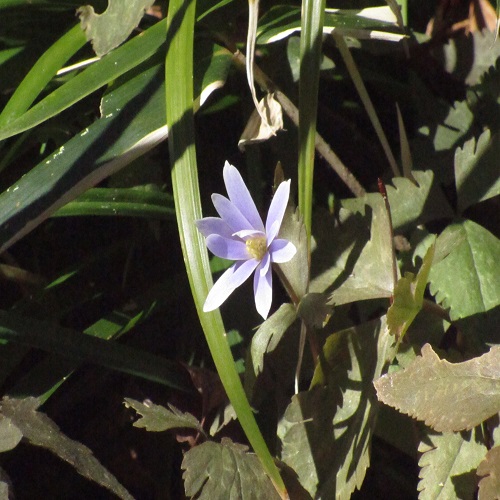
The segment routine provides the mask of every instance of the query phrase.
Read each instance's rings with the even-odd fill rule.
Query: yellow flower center
[[[267,241],[265,236],[255,236],[257,237],[250,238],[246,241],[246,245],[248,253],[254,258],[260,261],[264,256],[267,250]]]

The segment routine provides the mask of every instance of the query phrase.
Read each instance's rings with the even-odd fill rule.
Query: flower
[[[212,194],[212,201],[220,217],[208,217],[196,221],[197,228],[205,238],[208,249],[215,255],[222,258],[236,261],[219,279],[214,285],[207,296],[203,309],[206,313],[219,307],[237,287],[241,285],[254,271],[254,293],[256,309],[265,320],[268,316],[272,300],[272,274],[271,263],[281,263],[289,261],[296,253],[296,247],[287,240],[277,238],[288,202],[290,189],[290,181],[282,182],[277,189],[270,206],[265,227],[253,200],[238,170],[226,161],[223,172],[224,180],[229,199],[219,194]]]

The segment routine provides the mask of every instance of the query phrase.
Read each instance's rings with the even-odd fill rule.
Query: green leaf
[[[246,446],[234,443],[229,438],[223,438],[221,443],[207,442],[193,448],[186,453],[182,462],[183,476],[185,483],[185,492],[188,497],[195,497],[200,500],[225,499],[229,500],[265,498],[271,500],[280,498],[270,479],[266,474],[258,458],[253,454],[248,453]]]
[[[161,21],[154,25],[139,36],[133,38],[104,58],[93,64],[76,76],[47,96],[18,118],[9,123],[4,127],[0,128],[0,140],[10,137],[33,127],[56,115],[101,87],[112,81],[138,65],[156,53],[165,39],[166,21]]]
[[[20,441],[22,439],[23,435],[19,428],[13,423],[11,419],[1,414],[0,415],[0,453],[11,450],[11,449],[15,448]]]
[[[104,96],[102,103],[103,116],[34,168],[0,196],[0,224],[3,230],[0,236],[0,246],[4,250],[17,241],[59,209],[113,173],[127,165],[166,138],[167,130],[164,124],[165,91],[163,85],[163,64],[152,60],[152,65],[148,65],[135,75],[120,83]],[[231,60],[231,53],[217,45],[201,41],[198,50],[199,58],[194,83],[198,99],[205,98],[225,81]]]
[[[82,28],[85,32],[87,40],[91,42],[95,52],[100,57],[106,54],[126,40],[131,33],[138,25],[144,14],[144,11],[150,7],[154,2],[154,0],[130,0],[124,3],[119,0],[108,0],[108,6],[105,12],[101,14],[96,14],[93,7],[88,5],[80,7],[77,11],[79,15]]]
[[[212,283],[208,255],[204,239],[195,226],[195,220],[200,219],[202,215],[195,143],[193,80],[193,49],[195,6],[195,0],[187,3],[182,0],[172,0],[169,4],[168,14],[167,51],[165,62],[165,90],[166,120],[170,132],[169,141],[169,152],[172,183],[176,209],[177,221],[183,255],[192,294],[209,349],[221,381],[234,408],[244,432],[267,473],[272,479],[276,489],[285,495],[285,486],[255,419],[234,363],[233,357],[228,344],[220,311],[203,312],[203,305]]]
[[[360,255],[354,263],[350,262],[352,253],[345,257],[344,262],[337,262],[335,266],[326,272],[331,275],[332,282],[346,276],[331,294],[330,299],[336,306],[360,300],[390,297],[393,293],[394,287],[392,271],[392,244],[388,216],[382,198],[379,194],[378,203],[373,203],[370,238],[362,250]],[[311,291],[317,291],[312,286]]]
[[[440,122],[436,124],[433,139],[433,144],[436,152],[452,149],[469,131],[474,119],[474,115],[465,101],[457,101],[449,108],[448,113],[444,120],[440,119]]]
[[[492,138],[490,132],[487,128],[481,135],[477,141],[473,138],[465,143],[462,149],[458,148],[455,153],[455,178],[458,200],[458,209],[461,214],[468,207],[474,204],[500,194],[500,177],[498,174],[498,159],[500,156],[500,136],[497,132]]]
[[[303,321],[310,327],[319,329],[324,327],[330,318],[334,307],[328,303],[328,297],[322,293],[309,292],[303,297],[299,305],[298,312]]]
[[[374,383],[379,400],[413,417],[423,421],[437,431],[444,432],[467,430],[474,427],[500,411],[500,346],[495,346],[486,354],[468,361],[453,364],[445,360],[440,360],[429,344],[425,344],[422,349],[422,356],[417,357],[406,369],[390,374],[385,375]]]
[[[431,170],[424,171],[413,170],[412,173],[418,185],[403,177],[394,177],[391,181],[395,186],[387,185],[386,189],[391,208],[391,212],[394,230],[400,232],[405,232],[411,229],[413,230],[415,225],[426,223],[433,220],[453,217],[453,212]],[[375,206],[381,196],[377,193],[369,193],[365,197],[342,200],[342,206],[353,212],[359,211],[364,214],[364,205]]]
[[[183,413],[172,405],[170,403],[168,409],[162,406],[153,404],[149,402],[142,403],[138,401],[129,398],[125,398],[125,406],[133,408],[138,413],[143,416],[133,423],[134,427],[144,428],[148,431],[155,432],[160,432],[172,429],[181,428],[189,428],[194,429],[202,433],[204,432],[197,418],[189,413]]]
[[[481,478],[479,482],[479,487],[478,500],[488,500],[498,498],[498,493],[500,490],[500,446],[496,446],[488,451],[483,461],[479,465],[477,469],[477,475]]]
[[[291,304],[282,304],[279,309],[268,318],[259,328],[252,339],[251,348],[251,354],[254,371],[256,375],[263,371],[264,363],[264,355],[269,352],[272,352],[277,346],[285,333],[290,326],[296,319],[296,312],[295,307]]]
[[[487,334],[487,328],[497,331],[498,324],[495,320],[500,302],[500,290],[498,286],[498,276],[500,276],[500,241],[492,234],[481,226],[469,220],[463,220],[447,227],[443,233],[445,237],[446,233],[453,232],[455,238],[463,238],[460,244],[455,246],[444,260],[433,265],[430,274],[430,291],[436,298],[437,302],[450,309],[450,316],[452,320],[456,320],[475,316],[486,313],[491,316],[492,324],[488,326],[484,323],[475,325],[476,329],[481,327],[483,336]]]
[[[53,217],[74,216],[129,216],[171,220],[175,219],[175,210],[172,196],[157,189],[149,189],[145,187],[135,188],[93,188],[54,212]]]
[[[318,104],[319,77],[321,61],[322,36],[324,24],[326,0],[303,0],[301,9],[300,18],[301,35],[300,40],[300,67],[299,90],[299,119],[298,184],[298,206],[306,228],[308,256],[308,272],[310,268],[311,237],[312,225],[312,202],[316,131]]]
[[[420,471],[420,481],[418,486],[419,500],[452,499],[464,499],[473,498],[476,485],[475,469],[483,458],[487,450],[481,432],[477,431],[465,434],[449,433],[438,435],[429,433],[420,443],[418,450],[422,455],[419,461]]]
[[[299,300],[304,296],[307,290],[309,274],[308,269],[308,254],[306,230],[298,209],[294,209],[290,205],[286,210],[279,233],[279,238],[287,239],[295,245],[297,252],[291,260],[285,263],[277,264],[286,279],[284,283],[286,290],[291,289],[292,293],[288,293],[291,297],[295,296]]]
[[[361,486],[369,463],[369,449],[378,406],[371,380],[380,376],[394,339],[389,335],[385,320],[381,319],[333,334],[327,340],[323,350],[324,358],[315,371],[311,390],[294,395],[278,428],[278,432],[282,445],[282,460],[294,469],[302,486],[315,498],[349,499],[353,491]]]
[[[75,26],[56,41],[36,62],[18,86],[0,114],[0,128],[6,126],[25,112],[37,98],[40,93],[66,62],[69,59],[86,43],[85,38],[79,26]]]
[[[11,312],[0,311],[0,339],[17,342],[54,353],[66,359],[79,362],[91,362],[113,369],[151,380],[181,390],[186,390],[186,379],[183,372],[174,363],[163,358],[144,351],[140,351],[119,343],[113,343],[44,321],[40,321]]]
[[[73,466],[79,474],[101,485],[122,499],[133,500],[133,498],[108,470],[94,457],[90,449],[78,442],[68,438],[46,414],[36,411],[40,403],[36,398],[28,397],[23,399],[16,399],[4,398],[1,403],[0,410],[6,416],[19,428],[23,435],[31,444],[45,448]]]
[[[435,243],[428,250],[423,260],[422,266],[416,276],[412,273],[408,272],[398,280],[394,293],[394,299],[387,313],[387,321],[391,334],[395,335],[398,340],[402,339],[410,326],[422,307],[425,290],[434,256],[435,248]]]
[[[329,34],[334,30],[345,36],[363,39],[367,38],[397,41],[405,36],[400,33],[396,33],[397,29],[394,17],[387,6],[356,10],[341,9],[326,9],[323,30],[323,34]],[[299,7],[287,5],[271,6],[259,21],[259,27],[257,33],[257,44],[272,43],[283,39],[293,34],[301,31],[301,11]]]

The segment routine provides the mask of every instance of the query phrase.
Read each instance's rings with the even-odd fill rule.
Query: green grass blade
[[[147,30],[140,36],[135,37],[103,58],[57,89],[22,115],[0,129],[0,141],[29,129],[58,114],[62,111],[136,66],[150,57],[158,50],[164,40],[165,21],[161,21]]]
[[[180,238],[189,281],[202,327],[219,375],[244,431],[259,459],[281,493],[285,491],[284,484],[255,420],[236,369],[232,355],[226,339],[224,328],[219,310],[204,314],[202,307],[212,281],[207,252],[203,239],[195,227],[194,221],[202,217],[198,180],[194,134],[193,109],[193,41],[195,10],[195,1],[174,0],[169,3],[167,42],[167,53],[165,66],[166,76],[166,97],[167,123],[169,130],[169,148],[172,171],[172,180]]]
[[[87,41],[84,33],[79,24],[71,29],[55,42],[37,61],[17,88],[0,115],[0,127],[2,127],[24,113],[35,100],[42,90],[58,71]]]
[[[319,76],[325,5],[325,0],[303,0],[302,7],[301,33],[300,44],[300,72],[299,95],[299,147],[298,180],[299,207],[306,229],[308,241],[308,248],[310,248],[312,209],[312,202],[315,144],[318,97]]]
[[[93,188],[58,210],[52,217],[75,216],[127,216],[172,220],[176,217],[172,196],[161,191],[142,188]]]
[[[164,358],[120,344],[107,341],[47,322],[34,320],[30,318],[6,311],[0,311],[0,340],[16,342],[38,348],[77,362],[90,362],[172,387],[179,390],[188,391],[192,386],[177,365]]]

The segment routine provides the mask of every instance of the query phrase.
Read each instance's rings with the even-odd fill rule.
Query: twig
[[[360,197],[365,196],[366,192],[357,179],[343,163],[333,151],[326,141],[316,132],[315,147],[317,151],[327,162],[356,197]],[[274,82],[256,65],[254,65],[254,76],[255,80],[262,89],[268,92],[273,92],[277,101],[280,103],[285,113],[296,126],[298,126],[299,120],[299,113],[298,109],[286,95],[278,89]],[[233,55],[233,59],[242,70],[245,70],[246,58],[241,52],[237,51]]]

